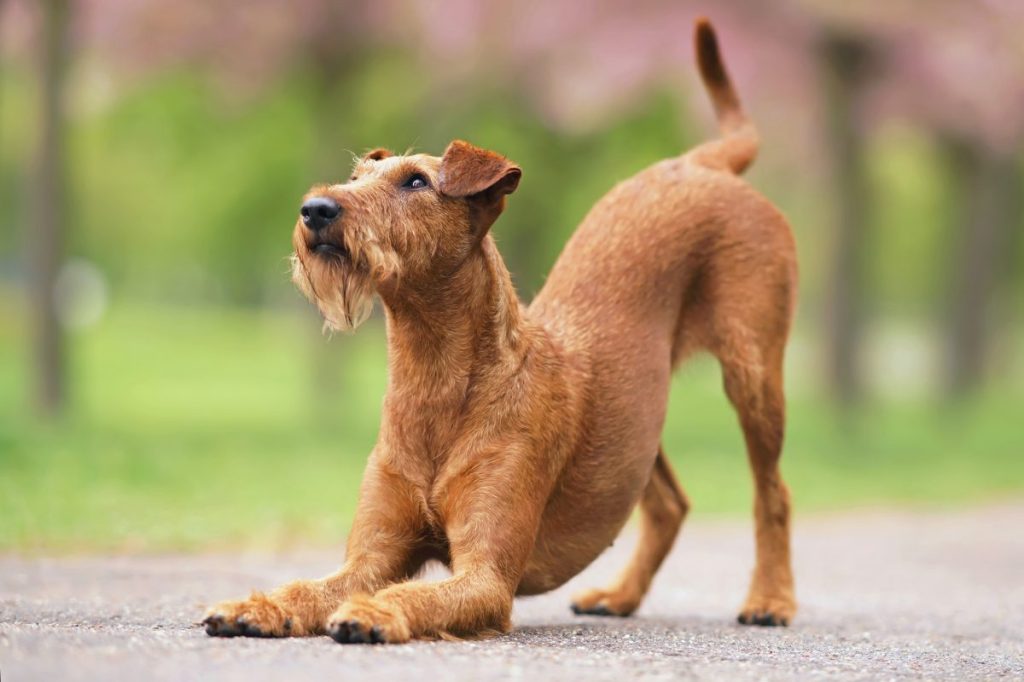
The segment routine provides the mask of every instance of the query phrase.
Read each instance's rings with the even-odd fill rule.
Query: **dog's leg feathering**
[[[452,478],[438,513],[444,520],[444,530],[449,542],[452,577],[435,583],[411,581],[393,585],[372,595],[357,596],[343,603],[329,619],[326,630],[338,643],[402,643],[410,640],[456,637],[475,637],[510,630],[513,596],[534,545],[543,505],[552,483],[551,474],[542,472],[537,456],[509,455],[504,447],[494,452],[473,457],[474,462],[491,462],[491,467],[473,467]]]
[[[248,599],[221,602],[209,608],[202,623],[210,636],[290,637],[324,634],[328,618],[344,600],[355,595],[370,594],[392,583],[416,574],[424,559],[415,549],[423,523],[414,496],[408,493],[402,480],[383,471],[371,454],[361,491],[359,505],[348,542],[345,563],[337,573],[318,580],[297,580],[267,593],[254,592]]]

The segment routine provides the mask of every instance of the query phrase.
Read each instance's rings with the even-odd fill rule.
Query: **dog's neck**
[[[517,366],[524,351],[523,314],[510,275],[492,239],[488,234],[470,257],[451,276],[429,288],[388,296],[382,294],[387,320],[389,367],[389,389],[414,390],[427,396],[441,398],[444,393],[467,390],[469,380],[483,372],[501,371],[502,366]]]

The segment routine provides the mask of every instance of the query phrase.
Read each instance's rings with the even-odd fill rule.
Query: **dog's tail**
[[[690,154],[693,160],[708,167],[740,174],[750,165],[756,156],[759,145],[758,134],[753,124],[744,112],[722,61],[715,32],[708,19],[702,18],[696,22],[694,37],[697,61],[703,81],[713,103],[722,136],[699,146]]]

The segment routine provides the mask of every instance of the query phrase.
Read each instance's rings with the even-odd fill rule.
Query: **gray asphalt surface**
[[[750,628],[734,624],[753,558],[750,524],[694,519],[688,524],[638,615],[625,620],[574,616],[567,608],[571,591],[604,582],[625,562],[634,539],[628,534],[581,576],[556,593],[517,601],[511,635],[481,642],[435,642],[394,646],[340,645],[327,638],[268,640],[208,638],[197,625],[204,604],[297,577],[320,576],[335,567],[335,554],[124,557],[46,559],[0,556],[0,678],[5,682],[40,679],[255,680],[346,679],[498,680],[843,679],[1024,679],[1024,502],[940,513],[873,511],[797,519],[794,545],[800,614],[789,629]]]

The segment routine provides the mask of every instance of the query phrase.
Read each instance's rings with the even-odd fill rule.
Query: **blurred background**
[[[362,465],[375,439],[385,381],[385,336],[379,313],[354,336],[323,336],[318,318],[289,282],[286,258],[300,197],[311,183],[347,178],[353,155],[378,146],[438,153],[456,136],[499,151],[522,165],[525,177],[494,232],[524,299],[532,297],[571,231],[595,200],[621,178],[716,134],[713,118],[692,59],[693,18],[710,13],[739,93],[763,135],[762,153],[747,177],[787,214],[795,230],[801,260],[801,304],[787,362],[790,421],[783,464],[799,514],[867,505],[960,505],[1024,493],[1024,198],[1024,4],[1017,0],[890,0],[859,3],[805,0],[475,2],[196,0],[0,0],[0,549],[38,552],[187,550],[231,546],[280,548],[294,543],[339,545],[352,514]],[[676,378],[664,440],[698,513],[748,515],[752,491],[741,438],[712,360],[696,359]]]

